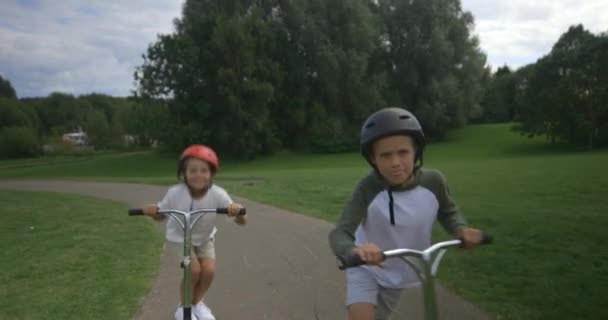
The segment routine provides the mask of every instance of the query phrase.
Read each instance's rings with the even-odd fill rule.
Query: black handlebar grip
[[[140,215],[144,215],[143,210],[144,209],[138,208],[134,209],[130,209],[128,210],[128,214],[131,216]]]
[[[221,214],[227,214],[228,212],[228,208],[217,208],[216,213]],[[239,215],[245,215],[246,213],[246,208],[240,208]]]
[[[493,236],[491,234],[484,232],[482,234],[482,238],[481,243],[482,245],[491,244],[493,241]]]
[[[339,263],[338,267],[340,270],[344,270],[348,268],[360,266],[365,264],[365,261],[362,260],[359,255],[355,254],[351,255],[345,256],[337,256]]]

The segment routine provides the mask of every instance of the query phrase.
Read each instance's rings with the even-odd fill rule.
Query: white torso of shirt
[[[169,189],[162,201],[158,203],[159,209],[172,209],[186,212],[198,209],[209,209],[224,208],[233,202],[230,197],[224,189],[214,184],[201,199],[193,199],[186,185],[182,183],[173,186]],[[216,224],[216,213],[203,213],[194,226],[191,233],[193,246],[200,246],[215,236],[217,231]],[[173,218],[169,217],[166,226],[166,239],[171,242],[183,243],[184,237],[184,232],[180,224]],[[192,216],[195,217],[199,216],[199,214]]]
[[[389,195],[387,190],[380,192],[370,203],[367,209],[367,218],[357,229],[355,235],[355,244],[374,243],[383,251],[404,248],[419,250],[423,250],[429,247],[431,243],[431,236],[433,224],[436,219],[440,203],[431,191],[421,186],[418,186],[410,190],[404,191],[393,191],[394,226],[390,224],[390,216]],[[419,285],[419,279],[413,270],[399,257],[385,260],[382,267],[363,266],[372,272],[381,286],[389,288],[405,288]]]

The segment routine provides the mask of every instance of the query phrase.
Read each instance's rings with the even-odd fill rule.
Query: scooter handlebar
[[[493,236],[491,234],[483,232],[482,235],[481,245],[493,244]]]
[[[143,215],[143,209],[139,208],[133,208],[128,210],[128,214],[131,216],[139,215]]]
[[[356,267],[367,264],[360,257],[358,254],[352,254],[340,256],[337,256],[338,262],[338,267],[340,270],[344,270],[348,268]],[[491,234],[483,232],[482,237],[480,244],[483,245],[491,244],[493,242],[493,238]],[[387,256],[385,252],[383,252],[383,261]],[[439,245],[439,248],[442,248],[441,243],[435,245],[435,246]]]
[[[228,214],[228,208],[218,208],[217,211],[218,214]],[[238,215],[246,215],[246,208],[242,207],[244,208],[240,208]]]
[[[142,208],[130,208],[132,209],[128,209],[128,214],[129,216],[133,216],[144,215],[143,210]],[[216,208],[218,209],[213,209],[210,211],[214,211],[218,214],[227,214],[228,212],[228,208]],[[246,215],[246,208],[240,208],[239,215]]]

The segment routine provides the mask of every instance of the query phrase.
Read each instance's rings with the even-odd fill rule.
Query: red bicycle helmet
[[[204,161],[210,164],[213,174],[219,170],[219,160],[214,150],[204,145],[196,145],[192,145],[186,148],[182,153],[179,159],[178,164],[178,176],[181,176],[183,170],[184,164],[186,159],[191,157],[199,159]]]

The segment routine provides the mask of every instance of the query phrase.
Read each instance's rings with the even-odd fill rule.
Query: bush
[[[36,130],[33,128],[12,126],[3,128],[0,132],[0,158],[7,158],[30,157],[39,155],[41,150],[40,147],[40,142]]]

